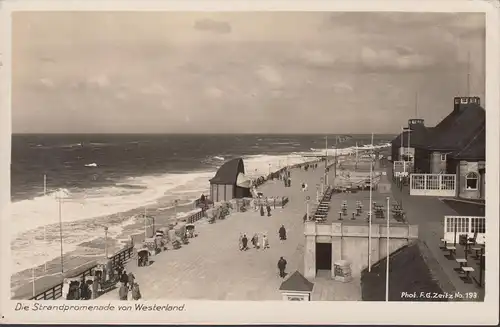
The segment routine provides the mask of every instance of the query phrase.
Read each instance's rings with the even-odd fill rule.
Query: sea
[[[254,178],[266,175],[283,167],[313,160],[324,154],[327,148],[331,156],[337,135],[328,135],[328,146],[325,141],[325,135],[141,135],[134,134],[120,135],[75,135],[52,134],[30,135],[12,135],[11,177],[11,243],[14,274],[60,256],[59,229],[59,212],[61,212],[64,235],[64,252],[73,251],[82,245],[102,236],[102,222],[106,222],[111,236],[120,234],[123,229],[134,222],[132,216],[106,220],[106,217],[126,212],[138,208],[157,205],[161,201],[169,209],[176,200],[185,206],[179,209],[178,215],[189,214],[194,208],[191,203],[201,195],[209,193],[209,180],[223,163],[234,158],[243,157],[246,175]],[[354,146],[363,147],[371,145],[371,135],[338,135],[342,142],[338,143],[336,153],[341,154],[354,153]],[[393,139],[393,135],[375,135],[373,144],[384,148]],[[62,200],[55,196],[64,194]]]

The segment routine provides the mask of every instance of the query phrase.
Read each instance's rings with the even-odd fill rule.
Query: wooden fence
[[[63,282],[61,282],[56,285],[40,293],[35,296],[30,298],[30,300],[55,300],[62,297]],[[131,256],[133,251],[133,247],[129,247],[120,251],[110,258],[113,268],[117,266],[119,263],[123,263],[128,260]],[[93,275],[93,270],[97,267],[97,264],[75,275],[70,274],[65,277],[72,278],[82,278]]]
[[[63,283],[61,282],[56,285],[40,293],[35,296],[30,298],[30,300],[55,300],[62,297],[62,291]],[[126,262],[132,256],[133,250],[133,245],[120,251],[111,257],[112,267],[115,268],[118,264]],[[78,274],[69,276],[66,277],[73,278],[81,278],[92,275],[94,269],[96,268],[97,264],[96,264]],[[201,219],[205,216],[206,211],[202,209],[198,212],[192,215],[187,218],[187,223],[193,223]]]

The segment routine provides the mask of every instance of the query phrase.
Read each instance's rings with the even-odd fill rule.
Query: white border
[[[2,245],[1,259],[4,264],[10,264],[10,240],[9,226],[10,188],[10,153],[11,131],[10,96],[10,61],[11,27],[10,14],[15,11],[112,11],[156,11],[160,10],[179,11],[261,11],[265,10],[288,11],[377,11],[442,12],[486,12],[486,98],[485,107],[487,111],[487,163],[488,179],[486,196],[488,223],[488,248],[486,278],[488,285],[484,303],[422,303],[314,302],[301,303],[273,302],[186,301],[186,311],[180,313],[138,312],[127,313],[117,312],[86,313],[73,311],[66,313],[13,312],[15,301],[10,301],[10,269],[1,269],[0,315],[3,316],[2,323],[124,323],[128,324],[191,323],[217,323],[221,324],[240,323],[350,324],[470,324],[477,325],[498,324],[498,256],[498,240],[499,156],[499,80],[499,6],[497,1],[429,1],[425,0],[409,1],[399,0],[395,1],[361,0],[354,1],[312,0],[289,1],[267,0],[237,1],[196,1],[192,0],[170,1],[120,1],[116,0],[40,1],[0,2],[3,8],[0,18],[0,35],[3,66],[0,70],[0,100],[2,109],[0,113],[0,131],[2,135],[0,142],[0,202]],[[73,301],[56,301],[61,304]],[[119,301],[112,301],[117,306]]]

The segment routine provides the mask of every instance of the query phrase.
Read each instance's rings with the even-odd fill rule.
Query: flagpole
[[[46,226],[45,224],[43,228],[44,236],[44,242],[45,250],[47,253],[48,243],[47,245],[46,230]],[[46,174],[44,174],[44,196],[46,196]],[[47,262],[45,259],[44,270],[47,271]]]
[[[389,222],[390,218],[390,213],[389,209],[390,205],[390,197],[387,197],[387,225],[386,238],[387,236],[386,243],[386,293],[386,301],[389,301],[389,268],[390,262],[389,264],[390,254],[389,250],[390,230],[390,226]]]
[[[145,206],[144,211],[144,229],[145,241],[147,238],[147,220],[146,222],[147,218],[146,220],[147,214],[147,209]]]
[[[370,179],[369,206],[369,237],[368,248],[369,246],[368,253],[368,271],[371,272],[371,260],[372,246],[371,242],[372,232],[372,209],[373,205],[372,201],[373,177],[373,132],[371,135],[371,139],[370,172]]]
[[[400,160],[405,158],[403,156],[404,150],[404,127],[402,128],[401,141],[400,158]]]
[[[467,96],[470,97],[470,50],[468,53],[467,71]]]
[[[325,136],[325,185],[328,185],[328,171],[327,173],[328,165],[328,136]]]
[[[35,267],[33,267],[32,270],[32,289],[33,297],[37,296],[36,295],[36,284],[35,286],[36,280],[35,271]]]
[[[60,243],[61,269],[61,273],[64,273],[63,262],[63,242],[62,223],[62,200],[61,195],[62,197],[61,190],[59,190],[58,203],[59,201],[59,215],[60,239]]]

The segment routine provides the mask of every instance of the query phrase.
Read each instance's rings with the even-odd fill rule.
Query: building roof
[[[478,130],[485,125],[485,110],[479,105],[474,103],[470,103],[461,107],[460,110],[455,110],[451,113],[437,125],[432,133],[432,136],[426,148],[430,150],[451,151],[457,151],[463,148],[470,143],[472,139],[476,136]]]
[[[401,147],[401,139],[403,139],[403,147],[408,147],[408,140],[410,143],[410,147],[418,147],[425,146],[432,134],[434,127],[427,127],[422,124],[416,124],[411,127],[411,132],[402,132],[391,142],[393,146]]]
[[[301,274],[297,271],[295,271],[290,277],[283,282],[282,283],[279,289],[281,291],[289,291],[308,292],[312,292],[314,285],[314,283],[313,283],[308,280]]]
[[[244,173],[244,166],[243,159],[237,158],[226,162],[219,168],[216,174],[210,181],[211,184],[236,184],[238,175],[240,173]]]
[[[464,148],[454,152],[450,155],[452,158],[462,160],[485,160],[485,152],[486,152],[485,148],[486,138],[485,127],[483,124],[479,129],[474,136]]]

